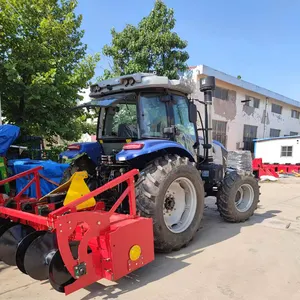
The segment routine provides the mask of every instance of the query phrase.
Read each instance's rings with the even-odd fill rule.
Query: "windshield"
[[[102,127],[100,123],[100,128],[103,128],[102,133],[102,137],[107,137],[114,138],[112,137],[123,138],[138,138],[137,120],[136,103],[130,103],[128,104],[120,103],[113,106],[101,109],[100,116],[100,121],[102,120]]]
[[[147,138],[148,137],[164,137],[164,128],[168,126],[167,119],[167,115],[166,104],[160,100],[159,95],[148,94],[142,94],[140,98],[140,119],[141,137]]]

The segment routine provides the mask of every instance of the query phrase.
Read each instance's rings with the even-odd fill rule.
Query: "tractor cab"
[[[105,155],[111,155],[121,152],[125,144],[137,141],[144,141],[153,140],[173,141],[180,144],[195,158],[196,152],[195,147],[197,140],[196,120],[191,119],[190,108],[193,104],[188,100],[187,96],[190,91],[185,85],[178,80],[169,80],[165,77],[159,77],[152,74],[145,76],[137,77],[135,74],[130,77],[126,77],[117,84],[113,85],[113,80],[108,80],[106,85],[95,85],[91,87],[91,101],[82,105],[86,107],[98,109],[97,139],[102,146]],[[128,86],[127,82],[131,80],[131,84]],[[156,82],[158,77],[160,82]]]

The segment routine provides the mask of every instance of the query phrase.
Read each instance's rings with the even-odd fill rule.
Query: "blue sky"
[[[300,19],[299,15],[300,9],[300,0],[213,0],[165,0],[166,5],[175,9],[176,26],[175,30],[183,39],[188,41],[187,50],[190,56],[188,63],[191,66],[204,64],[234,76],[241,75],[243,79],[300,101]],[[79,0],[77,12],[83,14],[83,22],[82,27],[85,31],[84,41],[88,46],[88,53],[101,52],[103,45],[111,42],[110,28],[114,27],[120,32],[126,24],[137,24],[141,18],[149,13],[154,4],[154,0],[129,0],[123,1]],[[96,70],[97,75],[101,74],[104,68],[108,67],[108,61],[103,55]]]

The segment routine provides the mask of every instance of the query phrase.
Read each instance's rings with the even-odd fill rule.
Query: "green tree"
[[[112,41],[111,45],[105,45],[103,49],[103,54],[112,58],[113,64],[111,71],[106,71],[102,79],[106,79],[115,75],[121,75],[138,72],[151,72],[155,71],[159,75],[164,75],[174,79],[178,77],[178,71],[184,71],[187,67],[186,62],[189,57],[188,53],[184,50],[187,46],[187,42],[182,40],[174,30],[175,24],[174,11],[166,6],[161,0],[156,0],[154,7],[148,16],[143,18],[137,26],[127,25],[123,31],[117,33],[114,27],[111,31],[112,37]]]
[[[100,58],[99,54],[92,56],[86,54],[86,45],[81,42],[84,32],[80,28],[83,16],[75,14],[74,10],[77,5],[77,0],[0,0],[0,89],[3,113],[6,121],[21,126],[22,133],[42,136],[50,140],[52,136],[58,135],[67,140],[73,140],[79,137],[84,129],[81,118],[82,111],[71,110],[82,97],[78,95],[82,89],[87,87],[88,81],[93,77],[96,64]]]

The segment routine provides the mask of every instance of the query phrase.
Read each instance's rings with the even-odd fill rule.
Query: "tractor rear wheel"
[[[143,170],[137,184],[136,190],[137,208],[141,216],[153,218],[155,249],[160,252],[169,252],[174,250],[178,250],[187,245],[193,238],[200,226],[204,208],[204,190],[202,181],[199,172],[186,157],[175,156],[168,156],[158,159]]]
[[[257,181],[254,177],[249,175],[245,176],[239,175],[236,171],[232,171],[227,173],[224,178],[222,185],[217,197],[217,205],[221,216],[225,221],[236,223],[245,221],[251,217],[256,209],[259,202],[259,186]]]

